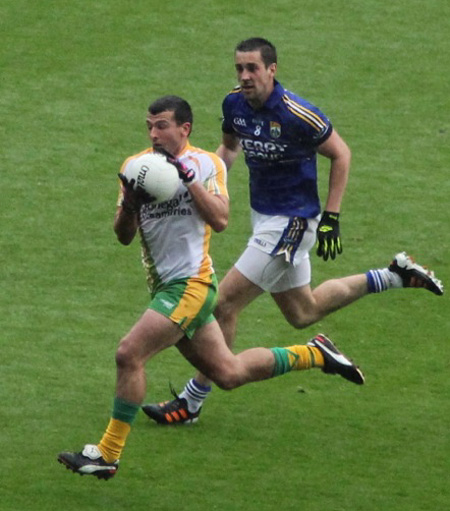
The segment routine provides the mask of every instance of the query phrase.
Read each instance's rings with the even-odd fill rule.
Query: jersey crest
[[[270,136],[273,138],[279,138],[281,135],[281,126],[279,123],[272,121],[270,123]]]

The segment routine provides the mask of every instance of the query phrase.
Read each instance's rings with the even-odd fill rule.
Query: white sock
[[[377,293],[393,288],[399,288],[403,287],[403,282],[400,276],[396,273],[391,271],[387,268],[367,271],[366,275],[368,280],[368,284],[369,292],[373,293]]]
[[[194,413],[198,411],[202,406],[204,401],[211,390],[211,386],[204,386],[200,384],[193,378],[188,381],[185,387],[179,397],[186,399],[189,412]]]

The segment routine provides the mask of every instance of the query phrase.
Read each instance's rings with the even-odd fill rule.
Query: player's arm
[[[205,222],[209,224],[215,232],[221,232],[227,227],[229,214],[229,200],[226,196],[212,193],[206,190],[204,187],[198,180],[190,185],[188,189],[191,196],[199,213]]]
[[[128,182],[124,182],[121,178],[121,191],[119,197],[119,205],[116,211],[114,219],[114,230],[119,241],[124,245],[129,245],[135,237],[138,227],[138,214],[140,205],[132,190],[133,184]]]
[[[229,212],[229,201],[227,196],[216,193],[212,193],[205,189],[202,183],[198,182],[198,177],[196,171],[175,158],[169,153],[164,151],[167,160],[176,167],[180,178],[183,183],[188,189],[198,211],[203,220],[211,226],[214,231],[219,232],[223,231],[227,227]],[[216,172],[224,174],[225,172],[222,161],[220,169],[216,168]],[[226,194],[226,188],[223,189]]]
[[[317,149],[319,154],[331,159],[329,179],[329,187],[328,194],[325,206],[325,211],[337,213],[340,213],[341,204],[346,188],[350,168],[351,156],[350,149],[344,141],[334,129],[332,133],[326,141],[319,145]]]
[[[325,208],[318,226],[317,233],[317,255],[327,261],[329,257],[334,260],[337,254],[341,254],[343,249],[340,235],[339,218],[341,204],[347,183],[350,166],[351,156],[350,150],[346,144],[335,130],[331,134],[322,144],[318,145],[318,152],[331,160],[329,180],[329,188]]]
[[[221,143],[215,153],[225,162],[228,172],[232,165],[239,154],[241,150],[241,148],[238,137],[234,134],[230,134],[223,132],[222,139]]]
[[[114,219],[114,230],[119,241],[121,243],[124,245],[129,245],[134,238],[137,231],[138,224],[137,213],[133,212],[133,213],[128,212],[120,206],[117,209]]]

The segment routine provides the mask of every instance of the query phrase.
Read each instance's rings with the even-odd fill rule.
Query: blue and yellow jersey
[[[225,97],[222,107],[223,111],[223,133],[234,134],[239,138],[250,174],[250,196],[251,208],[260,213],[270,215],[298,216],[308,218],[316,217],[320,212],[320,204],[317,187],[317,146],[324,142],[332,134],[332,126],[329,120],[318,108],[284,88],[276,80],[274,90],[261,109],[254,110],[246,100],[238,86]]]

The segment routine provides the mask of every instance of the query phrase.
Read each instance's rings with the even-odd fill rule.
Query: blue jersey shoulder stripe
[[[308,124],[313,127],[316,131],[321,131],[322,128],[319,128],[317,124],[318,123],[314,123],[307,117],[302,115],[298,112],[293,109],[288,105],[287,107],[289,111],[290,111],[295,115],[303,120]]]
[[[315,118],[317,121],[323,125],[323,120],[313,111],[309,109],[295,101],[293,99],[286,95],[284,95],[283,98],[285,102],[290,103],[293,108],[296,108],[302,111],[306,114],[308,114]]]
[[[322,119],[318,116],[312,111],[302,106],[295,102],[285,95],[283,99],[286,104],[287,108],[293,113],[304,120],[318,131],[323,130],[326,126]]]
[[[318,131],[320,131],[326,127],[326,124],[316,115],[310,110],[300,106],[296,103],[284,98],[283,98],[289,110],[296,115],[304,120]]]
[[[233,94],[241,92],[241,86],[237,85],[239,86],[234,87],[229,93],[229,94]]]

